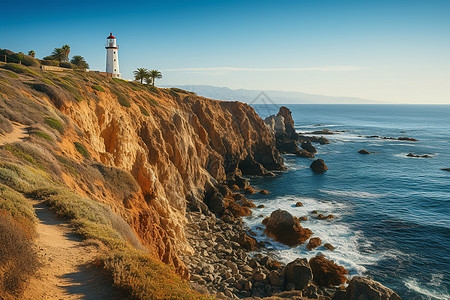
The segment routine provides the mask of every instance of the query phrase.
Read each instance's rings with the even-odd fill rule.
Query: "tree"
[[[153,80],[153,79],[150,75],[150,73],[148,73],[144,80],[146,81],[144,82],[148,85],[152,85],[154,81]]]
[[[65,55],[63,50],[60,48],[55,48],[52,53],[49,57],[52,60],[56,60],[60,62],[65,61],[66,61]]]
[[[76,55],[72,57],[71,62],[72,64],[76,65],[78,69],[82,69],[84,70],[89,69],[89,65],[88,64],[83,57],[79,55]]]
[[[149,73],[149,77],[153,78],[152,79],[152,84],[154,87],[155,83],[156,78],[157,79],[161,79],[162,77],[162,73],[160,71],[156,70],[151,70]]]
[[[144,79],[145,79],[150,75],[148,70],[145,68],[137,68],[137,70],[133,71],[134,77],[135,75],[135,80],[139,80],[142,85]]]
[[[35,58],[35,51],[31,50],[28,52],[28,55],[34,58]]]
[[[64,58],[65,58],[64,61],[68,61],[69,59],[70,50],[70,46],[66,44],[61,47],[61,48],[63,52]]]

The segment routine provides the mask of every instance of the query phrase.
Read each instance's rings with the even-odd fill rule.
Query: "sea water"
[[[271,253],[286,263],[298,257],[313,257],[320,252],[349,270],[350,276],[359,275],[368,276],[394,290],[404,299],[450,299],[450,173],[440,168],[450,168],[450,106],[350,105],[287,105],[291,110],[297,132],[307,132],[326,129],[341,132],[325,136],[331,143],[324,145],[314,144],[318,151],[316,157],[324,160],[329,169],[323,174],[314,174],[309,167],[312,160],[284,154],[287,170],[279,172],[272,178],[252,177],[251,182],[255,187],[270,190],[270,195],[251,195],[256,205],[263,204],[264,208],[253,210],[253,214],[245,219],[247,226],[256,232],[258,240],[268,241],[272,244],[262,251]],[[309,252],[304,245],[292,248],[273,241],[264,235],[261,220],[277,209],[284,209],[299,217],[307,216],[309,220],[302,222],[302,226],[309,228],[325,243],[331,243],[336,248],[333,252],[320,247]],[[262,118],[278,111],[266,105],[253,105]],[[314,210],[325,215],[333,214],[336,218],[328,220],[317,220],[309,213]],[[409,137],[420,140],[416,142],[367,137],[372,135],[387,137]],[[431,158],[407,158],[408,153],[431,156]],[[361,148],[374,153],[366,155],[357,153]],[[302,202],[303,207],[295,207],[296,202]]]

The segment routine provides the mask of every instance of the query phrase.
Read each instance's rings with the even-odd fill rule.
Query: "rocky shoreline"
[[[259,243],[252,237],[253,233],[244,226],[241,217],[252,214],[252,209],[257,207],[244,196],[256,192],[245,178],[239,173],[228,174],[226,181],[211,188],[205,195],[204,203],[197,203],[188,207],[187,216],[186,238],[194,249],[194,254],[180,257],[189,270],[191,287],[199,292],[211,295],[221,299],[303,299],[344,300],[357,299],[361,296],[368,300],[375,299],[388,299],[397,300],[401,298],[391,290],[374,281],[356,276],[349,281],[346,276],[349,271],[320,255],[309,259],[299,258],[285,265],[272,257],[254,253],[258,248],[265,247],[264,243]],[[316,149],[310,142],[329,143],[324,137],[303,137],[295,132],[290,110],[283,106],[277,115],[266,118],[265,123],[275,137],[277,149],[282,153],[293,153],[300,157],[313,158]],[[266,227],[265,234],[291,247],[308,242],[307,249],[313,249],[321,244],[320,238],[315,237],[310,239],[312,232],[300,225],[300,220],[286,211],[276,210],[262,222]],[[250,165],[240,169],[245,174],[253,174],[265,176],[274,176],[270,171],[262,172]],[[327,168],[322,160],[315,160],[311,166],[314,171],[324,172]],[[325,248],[332,251],[334,246],[326,243]],[[260,194],[265,194],[269,191],[261,190]]]

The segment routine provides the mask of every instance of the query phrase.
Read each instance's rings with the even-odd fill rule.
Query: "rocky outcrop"
[[[316,248],[322,244],[321,239],[318,237],[314,237],[310,239],[306,247],[307,249],[311,251],[312,250]]]
[[[432,158],[432,156],[428,155],[418,155],[411,153],[410,153],[406,155],[407,157],[420,158]]]
[[[320,286],[334,286],[343,284],[348,280],[345,276],[349,272],[344,268],[336,264],[332,261],[327,259],[322,255],[318,255],[318,256],[311,258],[309,262],[314,276],[314,281]]]
[[[328,167],[327,167],[322,159],[318,159],[314,161],[313,162],[310,166],[311,169],[315,172],[319,173],[323,173],[324,171],[328,170]]]
[[[292,215],[288,212],[280,209],[271,213],[270,217],[263,220],[263,223],[266,227],[264,232],[269,236],[282,243],[292,247],[296,246],[303,243],[312,235],[312,231],[307,228],[302,227],[298,218]]]
[[[442,168],[441,170],[450,172],[450,168]]]
[[[302,141],[301,148],[302,148],[307,151],[311,153],[317,153],[317,151],[315,147],[311,144],[311,141],[304,141],[303,143]]]
[[[362,149],[358,151],[358,153],[363,154],[368,154],[372,153],[364,149]]]
[[[375,281],[365,278],[356,276],[351,279],[347,288],[345,292],[337,293],[333,299],[334,300],[402,300],[395,292],[388,288]]]
[[[313,275],[311,268],[306,258],[301,259],[299,258],[288,264],[285,269],[284,273],[286,282],[288,283],[292,283],[296,290],[301,290],[307,288],[312,281]]]

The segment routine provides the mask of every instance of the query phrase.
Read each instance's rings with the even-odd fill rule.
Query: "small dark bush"
[[[73,69],[77,68],[77,66],[69,62],[62,62],[58,65],[63,68]]]
[[[4,72],[11,78],[17,78],[20,77],[16,74],[12,72],[8,71],[5,70]]]
[[[87,158],[89,157],[89,153],[85,146],[78,142],[74,142],[74,145],[76,149],[83,157]]]
[[[64,127],[62,123],[58,120],[53,118],[48,117],[45,119],[45,123],[51,127],[51,128],[55,129],[59,132],[62,133],[64,131]]]
[[[119,104],[125,107],[131,107],[131,105],[127,98],[120,92],[117,90],[113,89],[109,90],[117,97]]]
[[[139,106],[141,113],[146,116],[149,116],[149,112],[142,106]]]
[[[155,99],[149,98],[148,97],[148,102],[151,106],[155,107],[159,106],[159,104]]]
[[[57,88],[53,83],[52,85],[41,83],[35,83],[30,86],[35,90],[42,93],[46,94],[55,105],[58,108],[62,107],[67,100],[68,102],[67,96],[66,94],[62,92],[62,90]]]
[[[105,91],[104,88],[98,85],[96,85],[92,86],[93,89],[97,91],[104,92]]]
[[[13,127],[10,121],[2,116],[1,114],[0,117],[0,134],[5,134],[9,133],[13,131]]]

